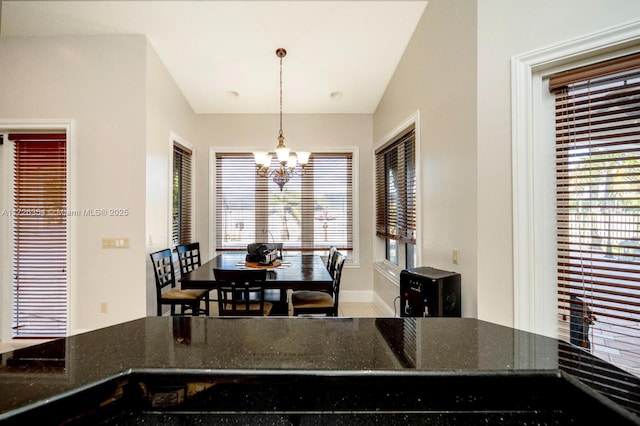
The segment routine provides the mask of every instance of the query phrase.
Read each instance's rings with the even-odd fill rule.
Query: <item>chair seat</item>
[[[342,270],[346,257],[336,250],[332,252],[334,260],[331,263],[329,271],[333,279],[331,290],[330,292],[320,291],[303,290],[293,291],[289,300],[288,312],[290,316],[309,315],[315,315],[338,316],[338,310],[340,283]]]
[[[185,290],[177,288],[173,288],[161,294],[162,299],[179,300],[195,300],[202,297],[206,291],[200,290]]]
[[[170,315],[184,315],[186,311],[190,311],[194,317],[201,314],[209,315],[209,291],[201,289],[194,290],[182,289],[176,285],[176,279],[172,251],[171,249],[168,248],[150,253],[155,279],[157,310],[157,316],[163,316],[163,305],[170,305]],[[201,302],[204,302],[204,308],[201,307]],[[179,307],[180,312],[176,312]]]
[[[263,311],[264,316],[269,316],[273,306],[271,302],[264,302]],[[246,311],[246,305],[238,303],[235,309],[237,311]],[[251,303],[249,309],[252,311],[259,310],[259,303]],[[228,310],[232,310],[233,306],[230,304],[225,304],[224,309]]]
[[[297,309],[314,308],[330,308],[334,306],[334,301],[331,295],[325,292],[315,291],[299,290],[292,293],[291,299],[293,307]]]

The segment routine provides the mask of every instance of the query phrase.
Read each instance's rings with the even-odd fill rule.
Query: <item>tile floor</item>
[[[382,317],[383,315],[378,310],[372,303],[341,302],[339,304],[339,315],[349,317]]]
[[[0,342],[0,354],[3,353],[30,346],[44,342],[44,340],[15,340],[8,342]]]
[[[339,312],[340,316],[357,317],[381,317],[382,315],[378,311],[373,304],[369,303],[341,302],[339,308]],[[40,340],[15,340],[17,341],[4,342],[0,342],[0,353],[9,352],[19,348],[33,345],[43,342]],[[211,311],[214,316],[217,312],[217,308]]]

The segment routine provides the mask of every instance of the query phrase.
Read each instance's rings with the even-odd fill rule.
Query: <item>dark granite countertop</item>
[[[554,393],[543,387],[558,381],[566,382],[613,411],[630,424],[640,424],[640,380],[579,349],[558,340],[473,319],[457,318],[263,318],[256,319],[203,317],[149,317],[3,354],[0,370],[0,420],[12,421],[32,412],[46,413],[48,408],[67,401],[65,407],[76,406],[80,394],[87,408],[97,399],[101,407],[128,394],[131,383],[149,395],[152,383],[164,388],[169,384],[187,389],[182,393],[163,393],[184,401],[217,383],[258,380],[263,384],[269,377],[271,393],[278,392],[274,380],[295,393],[298,386],[307,386],[306,379],[317,385],[322,381],[344,379],[342,383],[362,383],[353,393],[370,393],[375,400],[380,387],[398,388],[406,380],[402,393],[441,386],[463,388],[469,386],[465,398],[476,399],[480,393],[488,404],[486,394],[497,386],[502,388],[497,399],[504,400],[516,392]],[[450,391],[452,404],[461,402],[459,392]],[[431,391],[423,398],[436,400],[438,391]],[[523,385],[508,389],[514,383]]]

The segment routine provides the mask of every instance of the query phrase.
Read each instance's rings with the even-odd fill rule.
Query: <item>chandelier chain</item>
[[[270,177],[277,184],[281,191],[286,183],[296,174],[304,175],[305,169],[309,159],[310,153],[305,151],[298,151],[295,156],[284,144],[283,127],[283,59],[287,53],[284,48],[277,48],[276,54],[280,60],[279,67],[279,108],[279,130],[278,143],[275,150],[279,163],[278,169],[270,169],[270,165],[272,154],[261,152],[254,152],[255,162],[256,160],[257,175],[261,177]],[[296,163],[300,165],[300,171],[296,172]]]
[[[280,125],[279,136],[283,136],[282,123],[282,116],[283,96],[283,92],[282,85],[283,87],[282,78],[282,56],[280,56]]]

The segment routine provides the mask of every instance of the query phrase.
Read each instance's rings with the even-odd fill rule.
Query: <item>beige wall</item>
[[[145,142],[145,38],[141,36],[107,37],[3,38],[0,43],[0,120],[6,121],[43,119],[67,119],[75,121],[76,139],[70,141],[72,155],[70,188],[76,209],[129,209],[129,215],[122,217],[69,217],[75,237],[69,242],[72,253],[70,261],[70,332],[74,333],[125,321],[145,315],[145,252],[144,238],[145,220],[145,185],[144,174],[146,154]],[[101,249],[102,237],[129,237],[130,249]],[[3,262],[2,305],[6,307],[8,302],[7,263]],[[2,309],[1,325],[4,339],[8,333],[8,309]],[[7,239],[7,217],[2,217],[3,241]],[[101,302],[108,303],[108,313],[100,314]]]
[[[417,110],[421,112],[420,247],[422,255],[419,264],[461,272],[463,281],[463,315],[513,325],[513,256],[512,241],[510,60],[512,56],[603,30],[640,16],[640,3],[635,0],[543,0],[535,2],[503,0],[431,0],[374,115],[284,115],[284,130],[288,145],[295,149],[359,148],[358,265],[345,271],[344,294],[359,297],[373,289],[390,311],[399,288],[373,272],[373,228],[372,145]],[[98,36],[94,37],[1,38],[0,47],[0,120],[5,123],[31,119],[73,119],[76,130],[71,184],[76,208],[129,208],[129,217],[74,218],[74,229],[70,315],[72,332],[97,328],[152,313],[154,304],[148,253],[169,245],[169,171],[171,131],[193,145],[196,155],[196,234],[210,251],[209,149],[275,147],[278,115],[193,115],[162,63],[142,36]],[[130,237],[129,250],[102,250],[101,237]],[[3,260],[1,304],[8,304],[7,263]],[[9,312],[3,308],[0,324],[5,339]],[[451,263],[451,251],[456,247],[460,253],[460,265]],[[7,240],[7,221],[0,218],[1,239]],[[100,302],[108,303],[109,313],[100,314]]]
[[[177,137],[179,142],[195,147],[196,143],[195,116],[192,110],[153,48],[147,44],[146,93],[146,121],[147,125],[146,144],[146,173],[141,174],[140,179],[146,181],[146,226],[143,237],[149,253],[171,247],[171,188],[170,190],[173,149],[173,139]],[[156,315],[156,301],[155,280],[149,257],[144,256],[147,273],[146,315]],[[206,223],[206,218],[195,216],[196,227],[201,223]]]
[[[76,124],[76,139],[70,142],[75,153],[70,189],[76,201],[75,208],[125,208],[130,211],[127,217],[71,217],[75,232],[71,239],[70,332],[76,333],[155,313],[155,293],[148,253],[170,246],[170,217],[169,180],[172,141],[171,136],[176,135],[193,147],[196,160],[196,234],[207,251],[209,247],[209,150],[216,146],[272,149],[276,143],[278,115],[194,115],[156,53],[142,36],[111,36],[107,37],[3,38],[0,45],[0,121],[5,122],[39,119],[68,119]],[[284,128],[288,144],[295,149],[354,148],[357,152],[360,203],[372,204],[370,141],[372,137],[372,116],[365,115],[285,115]],[[359,243],[359,262],[344,273],[345,293],[357,298],[371,297],[371,272],[366,266],[371,264],[371,237],[366,231]],[[119,250],[100,248],[102,237],[129,237],[131,248]],[[359,209],[359,229],[370,230],[372,225],[369,211]],[[8,339],[9,309],[2,309],[2,339]],[[2,304],[10,300],[9,279],[3,279]],[[8,239],[8,222],[1,227],[4,242]],[[102,302],[108,303],[108,313],[99,313]],[[3,275],[8,272],[8,263],[3,261]]]
[[[372,116],[368,114],[283,114],[283,130],[286,145],[293,150],[305,150],[357,149],[359,195],[357,222],[360,232],[356,242],[359,246],[357,264],[346,266],[342,277],[341,300],[347,301],[352,299],[365,297],[371,299],[372,281],[372,205],[373,187],[371,179],[372,173],[371,141],[372,137]],[[215,248],[211,239],[212,232],[204,218],[211,218],[209,185],[210,179],[210,150],[218,151],[229,150],[236,151],[273,150],[277,143],[279,119],[277,114],[213,114],[197,116],[197,172],[196,191],[197,205],[196,216],[198,220],[196,232],[204,249],[209,249],[209,257],[213,256]]]
[[[408,46],[374,115],[374,143],[378,141],[415,111],[420,109],[420,165],[422,169],[418,185],[420,200],[418,241],[422,253],[417,266],[429,266],[462,274],[462,316],[475,317],[477,312],[476,295],[477,248],[476,133],[476,3],[465,0],[428,1],[429,2]],[[398,283],[389,281],[382,274],[376,274],[374,290],[383,302],[390,306],[399,295]],[[459,265],[452,263],[452,249],[459,249]]]
[[[422,252],[421,264],[461,272],[463,285],[463,316],[470,316],[510,326],[514,325],[511,134],[511,60],[513,56],[585,36],[629,22],[640,15],[640,2],[633,0],[553,0],[535,1],[487,0],[472,2],[465,0],[430,0],[423,16],[374,116],[374,142],[415,110],[420,108],[422,120],[421,164],[424,172],[420,186],[423,231],[419,236]],[[397,293],[397,287],[377,274],[375,292],[388,303]],[[450,252],[453,247],[460,249],[460,265],[452,265]]]
[[[640,2],[633,0],[547,0],[532,2],[517,2],[501,0],[479,1],[478,12],[478,151],[478,216],[477,220],[478,242],[478,318],[507,325],[513,325],[514,290],[513,285],[511,130],[511,108],[510,61],[512,56],[555,45],[577,38],[593,34],[640,18]]]

